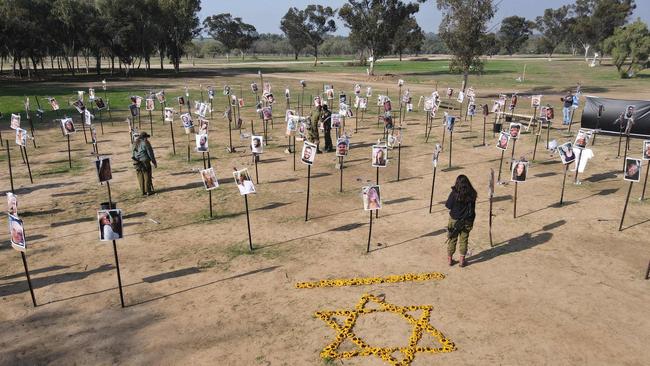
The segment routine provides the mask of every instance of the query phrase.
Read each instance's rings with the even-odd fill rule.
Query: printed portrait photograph
[[[574,162],[576,158],[576,157],[573,150],[573,146],[571,142],[568,142],[561,145],[557,147],[562,163],[565,164],[569,164]]]
[[[446,94],[447,98],[451,98],[451,97],[453,94],[453,88],[447,88]]]
[[[185,128],[189,128],[193,127],[193,121],[191,116],[189,113],[185,113],[181,115],[182,126]]]
[[[642,156],[643,160],[650,160],[650,140],[644,140],[643,143],[643,154]]]
[[[219,184],[213,167],[206,169],[200,171],[201,176],[205,189],[209,191],[213,189],[218,188]]]
[[[174,113],[174,109],[170,107],[166,107],[164,111],[164,118],[165,122],[173,122]]]
[[[626,158],[624,177],[624,180],[629,181],[636,182],[640,182],[641,169],[642,165],[641,159],[630,158]]]
[[[95,95],[95,89],[93,88],[89,88],[88,91],[89,100],[92,101],[94,100],[96,96]]]
[[[498,113],[500,109],[500,105],[498,101],[494,101],[492,108],[492,113]]]
[[[11,114],[10,128],[12,129],[16,129],[20,128],[21,118],[22,117],[18,114]]]
[[[251,136],[251,150],[253,154],[263,154],[264,151],[263,136],[259,135],[255,135]]]
[[[309,142],[305,141],[303,145],[301,156],[301,161],[306,164],[311,166],[314,162],[317,151],[317,145],[314,144]]]
[[[401,128],[396,128],[398,129],[394,129],[392,133],[388,135],[387,144],[390,149],[391,148],[401,145],[402,139],[402,133]]]
[[[273,104],[275,101],[275,99],[272,93],[269,92],[264,95],[264,97],[269,104]]]
[[[209,151],[208,138],[208,134],[202,133],[204,134],[200,133],[195,135],[195,139],[196,149],[197,152],[207,152]]]
[[[102,110],[106,108],[106,105],[104,101],[101,97],[99,97],[94,100],[96,106],[98,110]]]
[[[27,130],[19,128],[15,130],[15,141],[17,145],[22,146],[26,146],[27,140]]]
[[[247,168],[240,170],[233,173],[234,178],[238,188],[241,195],[245,195],[255,193],[255,188],[253,182],[249,173]]]
[[[382,168],[387,166],[388,156],[387,152],[388,150],[386,145],[372,145],[372,167],[378,167]]]
[[[197,114],[202,117],[205,117],[206,115],[209,111],[209,105],[206,103],[199,103],[197,109]],[[242,101],[243,103],[243,100]]]
[[[7,212],[11,215],[18,217],[18,199],[16,195],[10,192],[6,192],[7,202]]]
[[[577,134],[576,137],[574,144],[578,148],[582,149],[586,148],[589,138],[589,134],[584,130],[580,129]]]
[[[215,92],[213,87],[209,87],[207,90],[208,98],[209,100],[213,100],[215,96]]]
[[[468,107],[467,114],[468,116],[472,116],[476,115],[476,105],[474,104],[469,104]]]
[[[333,113],[332,115],[331,113],[331,128],[340,128],[341,126],[341,115],[337,113]]]
[[[298,121],[299,119],[292,117],[287,119],[286,134],[288,136],[293,136],[297,130],[298,126]]]
[[[372,185],[368,186],[362,187],[362,195],[364,207],[364,211],[369,211],[378,210],[382,208],[381,203],[380,190],[380,186],[376,185]]]
[[[302,120],[301,120],[298,125],[297,135],[296,139],[301,141],[304,139],[306,130],[307,130],[307,126],[305,122]]]
[[[394,126],[393,124],[393,120],[392,116],[390,112],[386,112],[383,116],[380,116],[380,118],[383,122],[385,129],[390,130],[392,130]]]
[[[26,242],[23,221],[17,217],[12,215],[8,215],[9,228],[10,232],[10,240],[13,247],[18,250],[24,252],[26,249]]]
[[[146,102],[145,109],[148,111],[154,111],[155,109],[155,104],[154,99],[150,98],[148,98],[147,100],[146,98]]]
[[[541,103],[541,100],[542,96],[540,95],[535,95],[531,96],[531,107],[539,107]]]
[[[266,107],[262,108],[262,116],[265,121],[271,120],[272,118],[272,111],[271,107]]]
[[[511,181],[516,182],[522,182],[526,181],[526,179],[528,171],[528,165],[529,163],[525,161],[515,161],[512,167],[512,170]]]
[[[349,140],[348,138],[344,136],[337,139],[336,156],[339,157],[343,157],[347,156],[349,149]]]
[[[424,101],[424,111],[429,112],[433,109],[434,102],[433,98],[427,97]]]
[[[346,94],[339,94],[339,103],[343,103],[343,104],[347,103],[347,98]]]
[[[250,84],[251,91],[254,93],[257,93],[258,91],[258,85],[254,82]]]
[[[199,118],[199,134],[208,134],[209,126],[209,121],[205,119],[201,118]]]
[[[162,104],[166,101],[165,93],[164,90],[156,93],[155,95],[159,103]]]
[[[464,99],[464,93],[462,91],[458,91],[460,92],[458,93],[456,101],[459,103],[463,103]]]
[[[61,126],[64,136],[75,133],[76,131],[72,118],[65,118],[61,120]]]
[[[129,104],[129,109],[132,117],[137,117],[139,114],[139,109],[135,104],[131,104],[130,106]]]
[[[185,105],[185,98],[182,96],[178,97],[177,99],[179,106],[181,106]]]
[[[56,99],[54,98],[49,98],[49,103],[53,111],[59,110],[59,105]]]
[[[326,98],[329,99],[333,99],[334,97],[334,90],[332,89],[327,89],[326,92]]]
[[[100,183],[103,182],[110,181],[112,178],[112,173],[110,161],[110,157],[101,157],[95,161],[97,175]]]
[[[496,146],[498,149],[503,150],[507,150],[509,142],[510,136],[507,132],[503,131],[501,131]]]
[[[448,131],[453,131],[456,120],[456,117],[454,116],[447,115],[445,121],[445,125]]]
[[[113,209],[111,210],[99,210],[97,213],[97,217],[99,228],[99,233],[100,241],[109,241],[123,239],[122,211],[118,209]]]
[[[392,106],[391,101],[387,98],[383,101],[384,112],[388,112],[392,111]]]
[[[360,95],[361,91],[361,86],[359,84],[355,84],[354,87],[354,91],[355,95]]]
[[[511,138],[514,139],[518,139],[521,129],[522,125],[519,123],[510,123],[509,128],[509,133]]]
[[[398,86],[400,87],[404,85],[404,80],[402,79],[398,79]]]
[[[635,109],[635,105],[628,105],[627,107],[626,105],[624,117],[626,119],[631,119],[634,117]]]
[[[442,150],[442,146],[438,143],[437,143],[433,151],[432,158],[432,163],[434,168],[437,167],[438,159],[439,161],[439,156]]]
[[[83,110],[86,108],[81,100],[77,100],[71,104],[76,109],[78,113],[83,113]]]

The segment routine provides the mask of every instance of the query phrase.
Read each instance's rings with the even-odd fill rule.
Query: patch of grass
[[[277,249],[267,247],[263,248],[257,248],[256,250],[256,246],[261,244],[253,242],[253,246],[254,250],[250,252],[248,240],[245,240],[229,246],[223,251],[229,261],[241,256],[261,256],[267,259],[274,259],[279,257],[282,253],[282,251]]]
[[[197,266],[200,270],[204,270],[215,267],[219,262],[215,260],[199,260],[197,264]]]

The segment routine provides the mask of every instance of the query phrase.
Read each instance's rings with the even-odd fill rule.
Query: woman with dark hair
[[[467,252],[468,239],[470,231],[472,230],[475,217],[475,206],[477,194],[467,176],[459,174],[446,202],[446,206],[450,211],[449,213],[450,217],[448,225],[448,262],[450,266],[454,264],[453,256],[456,251],[456,244],[459,242],[460,261],[458,266],[465,267],[465,256]]]

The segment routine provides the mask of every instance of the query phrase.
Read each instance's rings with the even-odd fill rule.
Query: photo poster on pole
[[[18,217],[8,213],[8,217],[10,236],[10,241],[13,248],[18,251],[25,253],[27,248],[26,241],[26,237],[25,233],[23,220]]]
[[[20,128],[21,120],[21,115],[19,114],[13,114],[12,112],[10,122],[10,128],[15,130]]]
[[[381,193],[379,185],[370,185],[362,187],[362,197],[364,209],[366,211],[373,211],[382,209]]]
[[[100,241],[108,241],[119,240],[123,238],[123,234],[122,211],[119,209],[104,209],[97,211],[97,218],[99,233],[99,237]]]
[[[234,179],[237,186],[241,195],[243,196],[256,193],[255,187],[252,180],[247,168],[239,170],[235,170],[233,173]]]
[[[219,187],[219,183],[217,178],[216,173],[213,167],[209,167],[211,168],[204,169],[200,171],[201,178],[205,188],[208,192]]]
[[[65,117],[60,120],[61,128],[62,132],[64,136],[68,136],[72,134],[76,133],[76,130],[73,119],[68,117]]]
[[[637,183],[640,182],[641,173],[642,169],[642,159],[632,158],[627,157],[625,163],[624,180]]]
[[[18,128],[16,129],[15,130],[15,143],[20,146],[22,147],[26,147],[28,136],[27,130],[19,128]]]
[[[109,157],[98,157],[95,161],[95,166],[99,184],[112,180],[112,172],[111,165]]]
[[[347,135],[343,135],[337,139],[337,143],[336,154],[337,157],[344,157],[348,155],[350,143],[349,137]]]
[[[302,150],[301,155],[301,161],[305,164],[310,166],[314,163],[317,151],[317,145],[307,141],[304,141]]]
[[[7,213],[16,217],[19,217],[18,212],[18,196],[11,192],[7,192],[6,194],[7,202]]]
[[[204,153],[209,151],[208,133],[203,133],[200,131],[199,133],[195,134],[195,145],[196,143],[195,150],[196,152],[200,152]]]
[[[386,168],[388,161],[388,148],[386,144],[377,144],[372,146],[371,157],[371,163],[372,167],[379,168]]]
[[[526,181],[528,175],[529,163],[525,160],[518,160],[513,163],[511,174],[511,181],[521,183]]]
[[[252,135],[251,138],[251,152],[255,155],[260,155],[264,153],[264,137],[260,135]]]

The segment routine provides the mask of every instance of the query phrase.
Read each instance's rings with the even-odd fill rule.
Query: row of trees
[[[120,67],[124,67],[127,72],[135,66],[139,67],[143,61],[146,68],[150,69],[152,57],[160,56],[161,67],[166,55],[177,71],[186,46],[198,33],[199,22],[197,14],[200,9],[200,0],[95,0],[5,0],[0,2],[0,59],[12,59],[15,72],[20,75],[38,73],[39,65],[42,71],[48,58],[52,66],[66,69],[73,74],[81,68],[79,58],[85,61],[85,67],[89,67],[91,57],[95,59],[97,72],[101,72],[101,57],[109,57],[113,69],[117,58]]]
[[[546,10],[534,20],[514,16],[503,19],[497,31],[487,27],[497,11],[493,0],[436,0],[438,9],[443,15],[438,34],[425,34],[415,19],[419,4],[427,0],[349,0],[339,9],[318,5],[309,5],[302,9],[290,7],[279,23],[283,35],[258,34],[255,27],[228,13],[209,16],[201,23],[197,15],[201,8],[199,0],[143,0],[136,2],[129,0],[5,0],[0,3],[0,70],[4,67],[5,60],[12,60],[15,74],[36,73],[45,69],[46,60],[53,67],[75,73],[81,69],[80,57],[88,71],[94,58],[96,72],[101,72],[101,59],[108,59],[113,71],[116,59],[119,68],[126,71],[143,66],[149,70],[154,57],[159,57],[163,69],[166,56],[178,72],[183,54],[229,54],[236,50],[243,56],[247,52],[291,54],[297,59],[300,54],[312,54],[316,66],[319,54],[357,54],[361,63],[368,64],[371,75],[376,61],[389,55],[428,53],[451,53],[454,57],[450,65],[451,69],[465,74],[482,69],[481,56],[502,53],[513,54],[522,50],[547,53],[550,58],[558,49],[583,49],[586,59],[590,52],[606,53],[615,57],[615,63],[621,73],[636,72],[647,65],[647,27],[643,22],[628,23],[636,6],[633,0],[576,0],[574,4]],[[331,35],[341,26],[349,29],[349,37]],[[205,35],[215,40],[211,43],[199,42]]]

